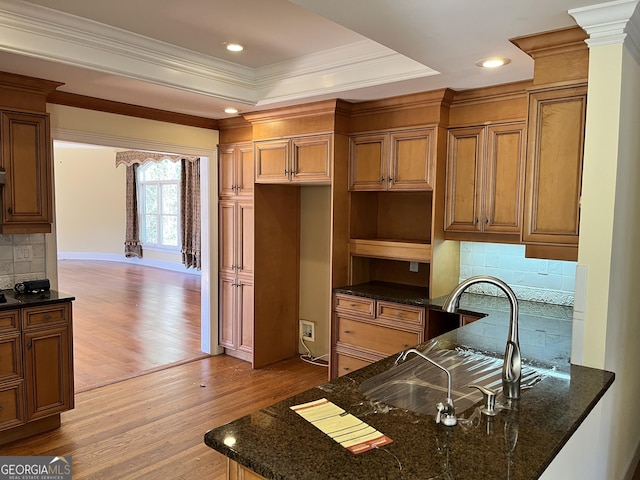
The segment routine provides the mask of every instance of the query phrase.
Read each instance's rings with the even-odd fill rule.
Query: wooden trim
[[[58,91],[53,91],[46,96],[47,103],[49,103],[110,113],[188,126],[215,130],[219,129],[218,120],[173,112],[147,107],[135,105],[76,94]]]
[[[527,244],[525,247],[525,258],[536,258],[557,260],[570,261],[578,261],[578,246],[568,246],[536,245]]]
[[[354,256],[362,256],[376,258],[384,258],[396,260],[402,260],[415,261],[425,263],[430,263],[432,254],[431,244],[426,244],[387,240],[365,239],[350,239],[350,253]]]
[[[64,83],[58,82],[32,77],[4,72],[0,72],[0,88],[9,88],[13,90],[18,90],[26,92],[46,94],[65,84]]]
[[[587,48],[585,41],[588,37],[587,33],[579,26],[574,26],[541,33],[512,38],[508,40],[534,59],[550,55],[554,55],[574,50],[583,50]]]
[[[0,437],[0,445],[2,445],[16,440],[28,437],[59,428],[61,424],[60,417],[60,413],[48,416],[29,422],[24,425],[7,430],[2,431],[2,435]]]

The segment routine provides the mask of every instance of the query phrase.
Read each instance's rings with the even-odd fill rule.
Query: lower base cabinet
[[[227,480],[266,480],[265,478],[255,473],[234,461],[230,459],[227,459]]]
[[[60,425],[60,413],[74,408],[74,399],[71,302],[0,311],[0,444],[6,443],[54,428]]]
[[[335,293],[333,305],[333,319],[331,377],[334,378],[351,372],[393,354],[418,344],[424,341],[426,310],[422,307]]]

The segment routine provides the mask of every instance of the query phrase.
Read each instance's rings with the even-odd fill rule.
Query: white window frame
[[[181,226],[180,208],[179,204],[176,216],[178,235],[178,246],[151,243],[147,242],[144,217],[147,215],[153,215],[157,216],[158,232],[158,238],[161,240],[164,236],[162,230],[163,226],[162,217],[174,214],[164,214],[162,211],[162,185],[176,185],[177,188],[178,202],[180,198],[180,177],[176,180],[142,180],[142,170],[149,168],[157,162],[148,162],[139,166],[137,178],[136,178],[138,190],[138,211],[140,231],[140,239],[143,249],[162,251],[170,253],[180,253],[182,247],[181,243],[180,224]],[[146,208],[144,190],[144,185],[156,185],[158,189],[158,214],[146,214]]]

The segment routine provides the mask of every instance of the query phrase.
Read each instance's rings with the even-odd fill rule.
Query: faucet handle
[[[496,396],[496,392],[488,388],[477,384],[473,384],[468,386],[471,388],[477,388],[483,395],[484,407],[480,409],[481,413],[482,413],[488,416],[494,416],[498,413],[495,410]]]

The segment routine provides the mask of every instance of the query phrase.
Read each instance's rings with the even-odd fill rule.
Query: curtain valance
[[[147,161],[160,161],[167,159],[176,162],[184,159],[185,161],[193,162],[199,159],[199,157],[182,155],[177,155],[158,153],[141,151],[129,150],[130,151],[116,152],[116,167],[122,164],[129,166],[136,164],[142,164]]]

